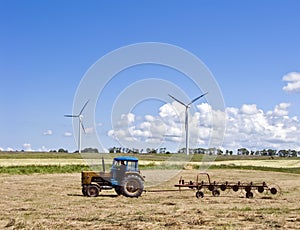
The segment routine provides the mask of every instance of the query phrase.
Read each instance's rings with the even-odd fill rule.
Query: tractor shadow
[[[99,194],[98,197],[109,197],[114,198],[119,196],[116,194]],[[76,197],[87,197],[81,194],[67,194],[67,196]]]

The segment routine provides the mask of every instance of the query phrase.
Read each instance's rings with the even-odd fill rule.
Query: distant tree
[[[249,150],[248,150],[245,148],[241,148],[237,150],[237,154],[240,155],[249,155]]]
[[[161,148],[158,150],[160,151],[158,152],[162,154],[166,152],[166,148]]]
[[[68,150],[66,150],[62,148],[61,148],[57,151],[60,153],[68,153]]]
[[[99,153],[99,152],[97,148],[93,148],[89,147],[90,148],[86,148],[81,151],[84,153]]]
[[[289,157],[297,157],[297,151],[295,150],[290,150],[289,153]]]
[[[267,152],[268,156],[275,156],[277,151],[276,150],[268,149]]]
[[[114,153],[115,149],[115,147],[110,148],[108,149],[109,151],[109,153]]]
[[[224,152],[220,149],[215,150],[217,151],[217,155],[222,155],[223,153]]]
[[[146,150],[147,153],[152,154],[156,154],[157,152],[157,150],[148,148]]]

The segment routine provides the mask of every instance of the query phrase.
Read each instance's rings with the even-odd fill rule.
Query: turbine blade
[[[174,97],[172,95],[168,94],[170,97],[179,103],[185,106],[186,107],[188,106],[182,102]]]
[[[204,93],[206,94],[202,94],[202,95],[197,97],[191,101],[188,105],[190,105],[199,99],[207,94],[209,92]]]
[[[84,105],[79,114],[80,116],[87,105],[89,101],[89,99]]]
[[[78,117],[78,115],[63,115],[66,117]]]
[[[80,123],[83,130],[86,135],[86,130],[85,130],[82,120]]]

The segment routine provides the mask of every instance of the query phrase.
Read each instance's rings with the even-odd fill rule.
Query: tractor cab
[[[138,164],[138,159],[134,157],[122,156],[118,157],[114,157],[112,165],[111,170],[111,174],[112,176],[111,181],[112,185],[120,185],[122,180],[125,175],[125,174],[133,172],[139,173]]]
[[[123,165],[127,166],[126,167],[126,171],[129,172],[137,172],[139,171],[138,166],[138,159],[134,157],[122,156],[120,157],[115,157],[112,164],[111,171],[117,170],[118,169]]]

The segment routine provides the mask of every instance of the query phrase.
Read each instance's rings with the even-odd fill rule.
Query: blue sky
[[[1,78],[0,105],[0,149],[5,150],[45,150],[63,148],[74,151],[76,147],[71,119],[64,118],[64,114],[72,113],[74,96],[81,80],[89,68],[101,57],[114,50],[127,45],[144,42],[159,42],[172,44],[189,51],[201,59],[213,74],[222,92],[228,114],[227,127],[223,147],[233,149],[243,146],[254,149],[273,148],[300,148],[299,119],[300,31],[299,1],[188,1],[86,1],[2,1],[0,3],[0,74]],[[86,124],[88,133],[83,136],[83,147],[88,147],[90,133],[97,133],[104,149],[121,144],[116,140],[116,134],[122,131],[124,135],[117,135],[118,140],[130,136],[138,139],[141,148],[166,146],[175,149],[182,144],[182,139],[162,139],[152,145],[147,143],[147,138],[155,132],[163,137],[165,131],[155,130],[164,121],[160,114],[165,114],[169,121],[181,117],[181,113],[174,116],[168,105],[178,106],[171,101],[161,101],[149,100],[137,105],[130,115],[126,114],[119,121],[126,117],[125,125],[113,130],[111,123],[111,113],[112,105],[120,92],[134,82],[151,77],[163,79],[180,86],[189,98],[193,98],[202,93],[191,85],[187,79],[168,68],[142,66],[123,71],[111,81],[99,99],[97,104],[95,124]],[[205,147],[207,138],[203,133],[209,132],[209,127],[199,123],[199,116],[205,122],[207,109],[205,99],[195,103],[195,112],[191,111],[190,118],[194,133],[200,130],[201,136],[190,141],[193,147]],[[182,122],[173,123],[174,134],[182,135]],[[163,125],[163,130],[171,129],[171,123]],[[144,129],[151,122],[151,130]],[[289,83],[294,83],[287,88],[283,89]]]

